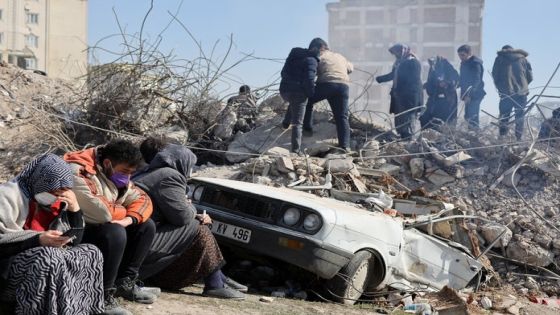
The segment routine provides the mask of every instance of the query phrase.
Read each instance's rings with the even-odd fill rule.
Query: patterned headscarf
[[[51,153],[47,153],[38,157],[28,164],[22,172],[15,178],[26,197],[31,198],[38,193],[47,192],[62,188],[73,188],[73,178],[70,166],[61,158]]]

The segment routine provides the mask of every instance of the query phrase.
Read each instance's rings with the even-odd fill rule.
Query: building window
[[[31,34],[27,35],[25,37],[26,46],[36,48],[38,47],[38,36]]]
[[[29,24],[38,24],[38,14],[36,13],[27,13],[26,16],[26,22]]]
[[[2,32],[0,32],[0,44],[3,44],[4,37],[4,33]]]
[[[2,20],[3,15],[3,11],[1,8],[0,10],[0,20]]]
[[[35,58],[24,58],[25,62],[25,69],[36,69],[37,67],[37,63]]]

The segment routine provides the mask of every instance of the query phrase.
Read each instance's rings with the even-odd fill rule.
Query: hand
[[[212,224],[212,220],[209,215],[205,214],[197,214],[196,217],[196,219],[200,221],[200,223],[204,225],[208,225]]]
[[[133,219],[130,217],[126,217],[120,220],[112,220],[111,223],[118,224],[124,227],[126,227],[132,224],[133,223]]]
[[[55,230],[50,230],[48,231],[42,232],[39,237],[39,242],[41,246],[60,247],[64,246],[65,245],[71,241],[71,237],[62,236],[63,233],[59,231]]]
[[[77,200],[76,196],[72,190],[67,190],[57,195],[59,199],[67,203],[68,207],[67,210],[72,212],[76,212],[80,210],[80,207],[77,201]]]

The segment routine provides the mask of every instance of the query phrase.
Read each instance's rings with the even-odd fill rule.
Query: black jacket
[[[496,88],[497,88],[500,94],[509,95],[526,95],[529,93],[528,86],[533,80],[532,69],[530,64],[527,60],[528,53],[520,49],[505,49],[497,52],[497,56],[494,63],[492,74]]]
[[[414,56],[410,55],[409,57],[405,57],[404,60],[398,60],[394,65],[391,72],[385,75],[379,76],[375,80],[380,83],[391,81],[393,81],[393,86],[391,92],[391,100],[390,113],[397,114],[416,107],[423,105],[423,88],[421,78],[421,64]]]
[[[486,94],[484,87],[483,75],[484,73],[483,61],[479,58],[473,55],[472,57],[461,63],[460,70],[460,74],[459,85],[461,89],[461,97],[468,96],[474,99],[483,98]],[[472,87],[470,91],[465,95],[469,87]]]
[[[319,60],[318,56],[311,53],[308,49],[300,48],[293,48],[288,56],[281,72],[280,93],[302,93],[309,97],[313,96],[314,92],[315,80]]]

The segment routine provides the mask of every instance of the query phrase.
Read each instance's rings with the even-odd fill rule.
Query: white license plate
[[[245,243],[249,243],[251,236],[252,231],[248,229],[239,227],[231,224],[220,222],[212,219],[211,231],[215,234],[219,235],[238,241]]]

